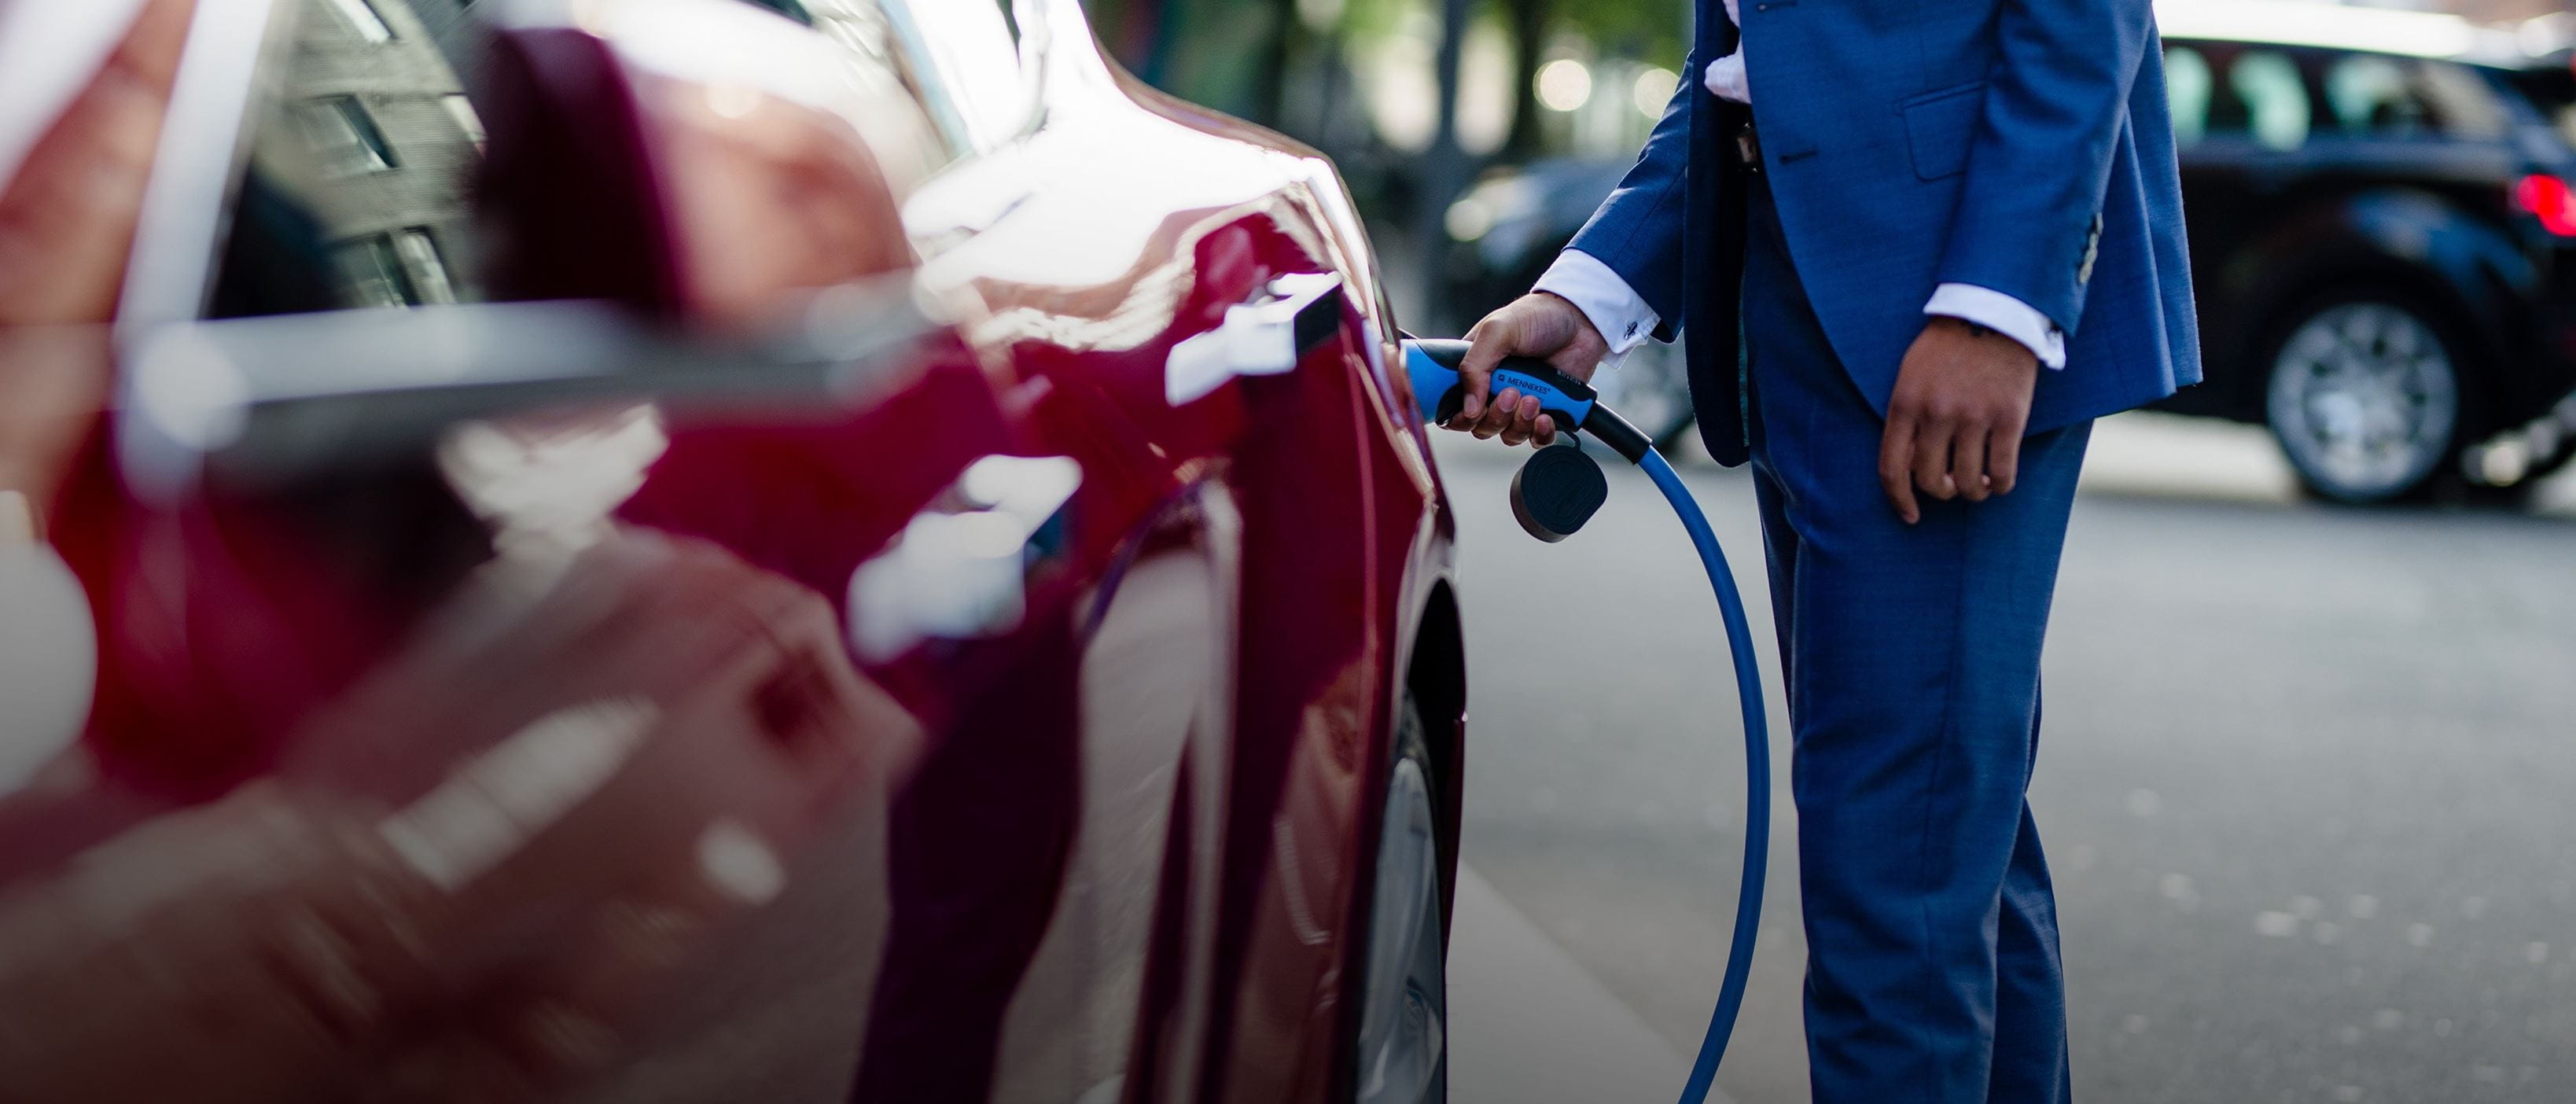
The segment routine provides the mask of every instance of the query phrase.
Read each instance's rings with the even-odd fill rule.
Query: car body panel
[[[267,63],[290,65],[293,103],[251,118],[247,181],[206,190],[246,159],[164,166],[162,199],[230,210],[230,236],[189,235],[204,220],[149,222],[136,256],[213,255],[197,312],[168,295],[125,319],[133,404],[55,525],[104,618],[106,669],[90,744],[120,796],[12,820],[11,849],[59,856],[154,815],[280,775],[405,802],[507,733],[491,727],[398,746],[351,745],[316,720],[415,652],[426,626],[501,621],[531,632],[599,548],[635,534],[793,586],[843,622],[854,672],[908,714],[923,735],[860,799],[799,821],[787,890],[646,1001],[627,1062],[590,1099],[1329,1100],[1350,1075],[1344,1049],[1394,712],[1406,705],[1417,644],[1441,657],[1427,682],[1453,830],[1464,711],[1446,504],[1400,375],[1384,290],[1347,192],[1312,151],[1144,90],[1104,61],[1072,0],[1023,0],[1013,34],[1034,109],[1025,126],[960,130],[977,105],[925,101],[899,119],[901,83],[868,84],[872,0],[806,5],[820,29],[726,0],[500,5],[488,37],[443,0],[390,3],[389,42],[352,43],[320,3],[280,0]],[[244,441],[203,441],[157,406],[163,386],[273,332],[295,342],[403,340],[365,388],[280,397],[330,365],[248,364]],[[482,380],[500,333],[586,334],[575,299],[609,303],[635,348],[751,365],[731,386],[679,367],[620,389],[523,348],[529,379]],[[1327,279],[1285,369],[1249,366],[1205,395],[1175,402],[1176,352],[1281,297],[1281,277]],[[309,173],[259,151],[290,110],[308,139],[353,118],[359,168]],[[287,268],[338,288],[361,272],[397,311],[378,315],[285,295]],[[909,301],[927,312],[916,338],[856,354],[847,325],[883,323]],[[404,188],[411,204],[380,225],[333,222],[344,197]],[[234,454],[266,447],[341,459],[281,476]],[[455,82],[389,89],[357,58],[392,59]],[[692,586],[648,564],[616,600]],[[543,663],[494,684],[549,692]],[[1008,521],[1011,548],[958,543]]]
[[[2576,242],[2554,236],[2513,202],[2516,185],[2529,174],[2567,175],[2576,158],[2514,86],[2509,71],[2463,61],[2343,48],[2187,37],[2169,38],[2166,49],[2218,83],[2238,81],[2250,58],[2300,82],[2264,94],[2316,104],[2313,127],[2295,139],[2219,125],[2180,146],[2211,373],[2210,383],[2167,404],[2169,409],[2258,422],[2264,419],[2265,349],[2292,311],[2329,292],[2377,289],[2424,304],[2462,343],[2481,403],[2468,430],[2472,436],[2545,407],[2576,381],[2563,319],[2576,294],[2566,263]],[[2458,113],[2420,119],[2385,103],[2366,119],[2342,119],[2336,97],[2400,96],[2358,78],[2403,74],[2434,108]],[[2206,116],[2247,93],[2231,87],[2197,115]]]

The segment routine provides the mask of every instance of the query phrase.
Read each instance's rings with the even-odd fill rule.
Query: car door
[[[932,736],[885,822],[884,946],[865,992],[855,1095],[872,1100],[1187,1096],[1228,1040],[1246,1033],[1279,1047],[1283,1066],[1332,1054],[1304,1029],[1318,1007],[1330,1011],[1356,833],[1357,750],[1373,738],[1385,651],[1359,518],[1361,408],[1339,272],[1312,216],[1282,193],[1307,163],[1143,112],[1088,49],[1077,8],[809,0],[775,20],[722,19],[756,48],[725,48],[707,2],[637,2],[637,23],[595,18],[576,30],[606,43],[647,126],[636,143],[665,218],[670,276],[645,292],[691,321],[741,327],[835,260],[876,255],[881,237],[823,250],[835,226],[769,227],[766,212],[805,212],[872,187],[867,175],[788,155],[790,192],[767,204],[745,197],[721,150],[738,143],[781,156],[745,86],[806,106],[838,94],[796,81],[791,61],[827,40],[875,99],[841,116],[862,138],[919,263],[908,286],[960,339],[945,372],[872,406],[869,426],[763,426],[680,439],[621,517],[724,541],[819,590],[846,576],[850,640],[869,672],[922,712]],[[514,31],[556,100],[577,99],[580,43],[558,27]],[[1245,629],[1246,511],[1280,538],[1260,601],[1276,634]],[[1266,428],[1248,417],[1252,391],[1312,352],[1330,365]],[[771,509],[786,441],[803,441],[825,491]],[[850,498],[919,505],[908,519],[828,541]],[[1226,979],[1250,970],[1295,1018],[1235,1020],[1244,999]],[[1308,469],[1274,446],[1260,468],[1235,463],[1255,437],[1308,442],[1327,461]],[[705,521],[746,512],[787,529],[759,545]],[[674,472],[715,470],[685,514],[669,509]],[[547,182],[583,170],[565,158],[505,179]],[[554,216],[527,236],[581,224],[570,205],[532,200]],[[1288,550],[1307,531],[1351,537],[1306,554]],[[745,241],[767,243],[788,265],[749,265]],[[1265,942],[1271,916],[1291,916],[1282,953]],[[1328,781],[1299,788],[1287,780],[1319,763]],[[582,136],[562,133],[523,149],[572,148]],[[1239,357],[1244,334],[1275,352]]]
[[[1369,513],[1376,420],[1349,247],[1321,229],[1316,163],[1168,103],[1150,108],[1094,55],[1034,37],[1080,25],[1078,10],[811,0],[776,14],[726,0],[636,0],[564,14],[530,3],[461,23],[405,0],[207,0],[230,8],[232,66],[208,65],[174,134],[128,303],[133,411],[114,444],[129,497],[96,528],[95,574],[111,624],[97,745],[120,779],[181,801],[275,772],[405,794],[480,747],[461,731],[392,748],[292,736],[403,656],[407,641],[519,593],[480,584],[496,561],[537,565],[505,577],[542,592],[602,578],[576,566],[604,538],[650,533],[829,605],[855,666],[925,733],[905,771],[805,827],[780,894],[642,1006],[632,1061],[596,1090],[600,1099],[820,1099],[854,1091],[879,1099],[1142,1098],[1311,1095],[1329,1073],[1371,761],[1391,706],[1392,583],[1380,566],[1408,537]],[[1015,67],[1033,90],[1028,106],[943,91]],[[579,651],[508,673],[501,686],[566,684]],[[653,571],[616,589],[650,597]]]
[[[121,324],[129,399],[102,466],[62,528],[101,611],[102,686],[91,746],[120,789],[183,805],[268,776],[396,798],[425,789],[500,733],[465,726],[394,743],[311,736],[313,724],[404,664],[424,638],[511,643],[567,637],[582,610],[627,610],[626,643],[747,616],[752,593],[829,611],[832,655],[799,661],[858,670],[928,736],[904,761],[809,811],[766,908],[711,934],[683,973],[638,996],[627,1062],[597,1091],[602,1099],[840,1099],[903,918],[947,902],[942,870],[984,886],[1044,886],[974,853],[973,840],[1064,820],[1073,795],[1043,751],[1075,707],[1068,647],[1082,583],[1061,561],[1066,471],[1028,453],[979,356],[917,308],[897,202],[953,157],[889,60],[866,69],[810,29],[728,0],[625,4],[586,22],[552,21],[525,4],[467,23],[428,0],[206,0],[153,184]],[[504,651],[522,658],[412,703],[418,716],[464,715],[469,701],[573,692],[615,648]],[[961,732],[1032,735],[1019,768],[963,761],[991,778],[1035,780],[996,808],[939,787]],[[628,575],[596,569],[600,548],[632,546]],[[680,695],[713,672],[680,671],[661,690]],[[796,700],[790,664],[771,705]]]
[[[889,20],[949,49],[917,67],[925,88],[1002,87],[1010,56],[1035,87],[1035,114],[995,96],[985,126],[962,94],[953,112],[993,139],[922,188],[905,213],[924,258],[920,283],[994,367],[1005,406],[1026,417],[1032,451],[1070,458],[1082,468],[1070,558],[1093,583],[1077,633],[1080,801],[1063,861],[1062,890],[1001,1020],[995,1100],[1135,1100],[1313,1091],[1302,1063],[1332,1061],[1332,1016],[1360,818],[1353,799],[1384,713],[1388,592],[1374,568],[1367,524],[1363,312],[1376,289],[1343,286],[1366,266],[1331,237],[1311,192],[1329,173],[1248,130],[1177,105],[1153,106],[1100,59],[1075,4],[1016,1],[991,18],[984,5],[882,1]],[[869,1052],[946,1056],[978,1034],[950,1027]],[[922,1083],[862,1079],[867,1089],[925,1091]],[[1275,1071],[1248,1088],[1243,1070]]]
[[[1069,145],[1064,98],[1049,91],[1047,36],[1059,32],[1043,6],[885,1],[871,4],[957,145],[970,153],[924,186],[906,207],[906,222],[924,259],[921,288],[956,314],[961,330],[992,371],[1005,405],[1027,420],[1031,452],[1066,458],[1083,476],[1069,515],[1067,559],[1080,582],[1065,667],[1017,674],[1070,686],[1075,702],[1057,724],[989,729],[940,786],[1007,789],[1016,808],[1044,814],[1044,824],[957,824],[947,862],[963,858],[1002,876],[954,887],[889,961],[901,975],[880,996],[883,1029],[870,1039],[859,1091],[882,1099],[1117,1100],[1152,1083],[1132,1076],[1150,976],[1170,974],[1202,1019],[1209,992],[1233,726],[1241,523],[1233,494],[1206,465],[1229,431],[1227,422],[1176,412],[1165,396],[1165,360],[1186,302],[1213,292],[1238,303],[1252,293],[1249,271],[1224,274],[1241,286],[1203,290],[1176,238],[1133,228],[1134,206],[1102,208],[1077,198],[1102,194],[1102,147]],[[812,5],[817,21],[855,30],[862,5]],[[1007,779],[993,773],[996,758],[1030,765]]]

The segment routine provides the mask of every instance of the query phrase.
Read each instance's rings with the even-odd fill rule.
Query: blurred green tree
[[[1535,28],[1529,37],[1543,50],[1547,39],[1559,32],[1572,32],[1596,43],[1618,47],[1642,60],[1676,66],[1685,52],[1693,0],[1495,0],[1490,6],[1503,10],[1516,38]],[[1351,34],[1388,33],[1414,10],[1437,11],[1427,0],[1343,0],[1342,30]]]
[[[1298,39],[1297,0],[1088,0],[1096,31],[1121,63],[1149,83],[1196,103],[1260,122],[1276,121],[1289,56]]]
[[[1275,122],[1291,59],[1310,49],[1337,50],[1344,41],[1383,38],[1400,32],[1408,19],[1436,19],[1443,5],[1430,0],[1088,0],[1096,28],[1120,61],[1148,82],[1189,100],[1258,121]],[[1560,40],[1677,68],[1685,52],[1693,0],[1478,0],[1475,18],[1500,18],[1513,43],[1517,103],[1507,157],[1535,155],[1541,140],[1531,79]]]

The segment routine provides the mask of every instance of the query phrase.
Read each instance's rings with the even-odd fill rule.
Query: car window
[[[272,92],[253,108],[249,165],[240,183],[208,310],[217,317],[470,302],[483,297],[474,279],[477,231],[468,188],[481,156],[483,127],[457,71],[474,47],[455,0],[299,0],[289,6],[286,49],[276,52],[263,85]]]
[[[2452,63],[2364,54],[2338,56],[2327,65],[2322,82],[2335,126],[2344,133],[2377,137],[2412,137],[2497,138],[2505,134],[2510,116],[2494,87],[2474,72]]]
[[[2212,127],[2217,130],[2223,122],[2252,135],[2264,147],[2280,151],[2293,151],[2306,144],[2313,122],[2313,104],[2297,64],[2285,53],[2272,50],[2251,50],[2237,56],[2229,68],[2222,95],[2213,114]]]
[[[2553,66],[2548,68],[2524,72],[2516,75],[2516,86],[2529,103],[2554,127],[2560,139],[2572,148],[2576,148],[2576,72]]]
[[[2417,93],[2429,103],[2431,116],[2446,136],[2472,138],[2502,138],[2511,130],[2512,114],[2494,83],[2465,66],[2439,62],[2423,62],[2418,68]]]
[[[2214,90],[2214,80],[2208,60],[2200,50],[2185,45],[2168,48],[2165,57],[2165,73],[2171,108],[2172,124],[2178,144],[2187,146],[2196,143],[2206,135],[2210,120]]]

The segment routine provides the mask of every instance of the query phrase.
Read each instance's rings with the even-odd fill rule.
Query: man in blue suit
[[[1812,1086],[1822,1102],[2064,1101],[2069,1093],[2060,951],[2050,877],[2025,797],[2038,743],[2041,644],[2090,420],[2165,397],[2201,376],[2176,164],[2151,0],[1731,0],[1701,0],[1693,63],[1636,166],[1533,292],[1476,327],[1467,407],[1451,428],[1546,445],[1557,428],[1523,395],[1484,396],[1491,367],[1506,355],[1540,356],[1579,378],[1643,340],[1684,338],[1704,442],[1723,463],[1754,465],[1794,736],[1793,779],[1809,957],[1805,1001]]]

